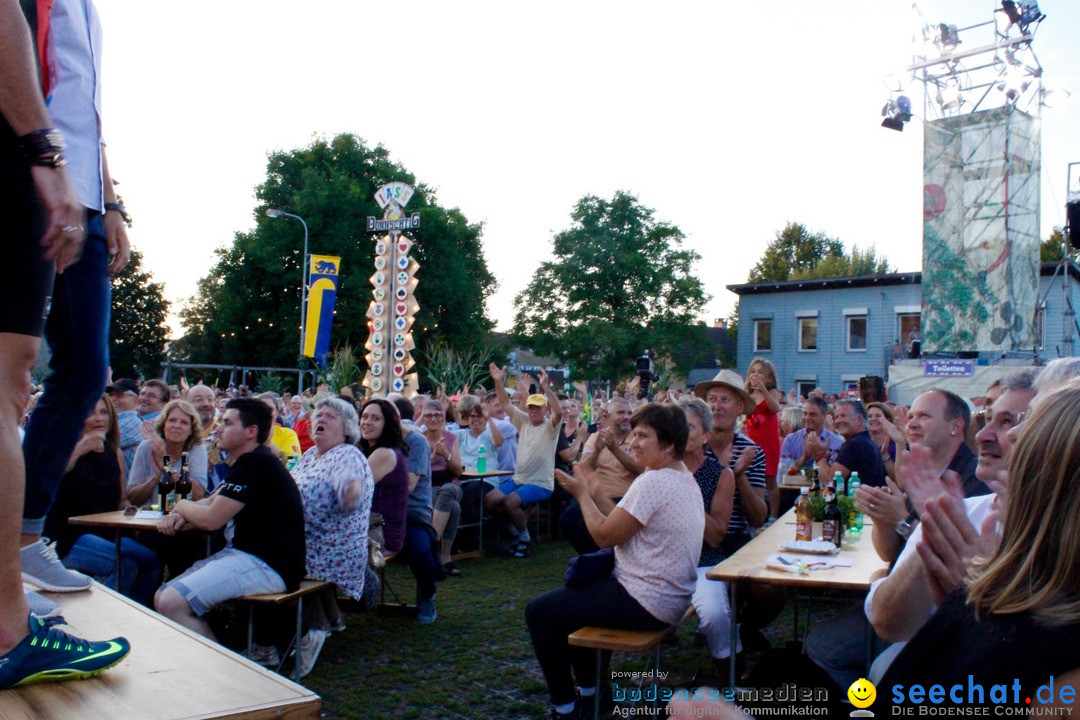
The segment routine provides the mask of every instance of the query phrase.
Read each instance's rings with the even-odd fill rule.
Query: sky
[[[702,320],[726,317],[737,299],[725,286],[743,281],[777,231],[794,221],[863,249],[872,245],[900,271],[920,270],[922,219],[922,89],[910,86],[917,116],[901,134],[880,127],[880,111],[889,93],[882,77],[908,67],[914,52],[912,3],[904,0],[758,0],[754,2],[472,2],[371,3],[364,0],[192,0],[176,3],[95,0],[104,25],[103,126],[112,173],[135,224],[129,235],[155,280],[163,282],[175,314],[213,264],[213,251],[256,224],[255,187],[265,179],[267,153],[306,146],[315,139],[349,132],[388,149],[392,157],[437,191],[437,201],[483,224],[484,259],[500,283],[487,308],[500,331],[512,325],[512,301],[550,254],[552,235],[570,226],[570,211],[581,196],[629,191],[660,220],[676,224],[701,258],[694,268],[711,297]],[[1045,0],[1034,44],[1048,85],[1072,92],[1070,100],[1043,113],[1042,232],[1063,225],[1067,163],[1080,161],[1080,2]],[[987,0],[922,0],[917,5],[925,20],[967,26],[990,20],[998,4]],[[319,253],[319,237],[311,236],[311,252]]]

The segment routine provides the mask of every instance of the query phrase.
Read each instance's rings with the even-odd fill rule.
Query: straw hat
[[[714,387],[724,387],[735,393],[742,401],[744,405],[744,414],[752,414],[756,406],[752,397],[745,391],[743,378],[735,371],[723,369],[710,381],[704,381],[696,384],[693,391],[695,395],[703,400],[707,399],[708,391]]]

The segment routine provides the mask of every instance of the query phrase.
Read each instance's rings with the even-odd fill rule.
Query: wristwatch
[[[913,511],[908,517],[898,522],[896,526],[896,532],[907,541],[918,523],[918,515]]]

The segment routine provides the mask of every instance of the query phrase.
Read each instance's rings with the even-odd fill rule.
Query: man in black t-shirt
[[[806,444],[807,452],[811,453],[818,468],[823,486],[838,472],[846,482],[854,471],[859,473],[860,484],[865,486],[880,487],[885,485],[885,476],[880,447],[875,444],[870,435],[867,412],[864,405],[855,398],[843,398],[835,403],[835,431],[846,439],[837,454],[834,463],[829,463],[826,448],[820,438],[808,438]],[[842,493],[845,489],[846,483],[836,488]]]
[[[229,401],[218,429],[218,447],[228,452],[233,462],[228,478],[213,495],[197,502],[182,500],[159,524],[159,532],[172,536],[186,521],[202,531],[218,530],[231,519],[234,523],[234,538],[225,549],[198,563],[160,588],[155,598],[155,608],[165,616],[206,637],[215,638],[202,616],[215,605],[238,596],[296,590],[305,573],[306,553],[303,508],[299,491],[291,476],[265,445],[272,423],[271,412],[262,402],[248,398]]]

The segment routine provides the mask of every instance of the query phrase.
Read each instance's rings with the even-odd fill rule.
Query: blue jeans
[[[26,470],[26,485],[22,529],[23,534],[42,534],[46,516],[54,501],[69,458],[82,432],[83,424],[104,391],[108,370],[108,334],[110,315],[111,287],[107,269],[109,261],[102,217],[99,213],[88,213],[86,240],[81,260],[55,279],[51,305],[45,328],[45,337],[51,350],[50,373],[44,384],[44,391],[27,425],[23,447]]]
[[[121,538],[121,584],[118,591],[152,609],[154,593],[161,579],[161,562],[156,553],[130,538]],[[93,534],[84,534],[78,538],[62,561],[65,566],[92,576],[110,587],[115,586],[115,543]]]
[[[441,569],[435,533],[429,524],[410,519],[407,520],[405,539],[401,554],[408,564],[417,582],[417,596],[419,602],[435,596],[436,591],[436,573]]]

